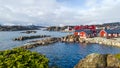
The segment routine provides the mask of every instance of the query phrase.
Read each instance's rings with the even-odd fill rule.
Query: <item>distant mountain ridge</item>
[[[120,26],[120,22],[114,22],[110,23],[104,23],[103,25],[115,26]]]
[[[34,25],[30,26],[4,26],[0,25],[0,31],[15,31],[28,30],[38,30],[38,29],[42,27],[40,26],[32,26]]]
[[[26,25],[28,26],[20,25],[11,25],[13,26],[7,25],[0,25],[0,31],[14,31],[27,30],[37,30],[41,28],[45,28],[45,26],[33,25]],[[100,25],[95,24],[93,24],[97,26],[95,27],[101,28],[99,27],[103,27],[110,26],[112,28],[117,27],[115,28],[120,28],[120,22],[111,22],[113,23],[109,23],[99,24]],[[62,26],[64,27],[56,26],[50,26],[46,28],[46,30],[51,31],[59,31],[67,29],[68,27],[73,28],[75,27],[73,26]]]

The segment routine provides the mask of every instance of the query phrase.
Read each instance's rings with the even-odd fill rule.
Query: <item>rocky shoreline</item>
[[[109,46],[120,47],[120,41],[119,41],[115,39],[109,39],[98,37],[94,37],[96,38],[89,38],[85,40],[87,44],[88,43],[94,43],[101,44]]]
[[[41,38],[50,37],[50,35],[36,35],[32,36],[23,36],[16,38],[12,39],[15,41],[21,41],[29,39]]]
[[[94,53],[89,55],[83,59],[79,61],[80,62],[73,67],[75,68],[120,68],[120,63],[119,56],[118,55],[106,54],[96,54]]]
[[[65,37],[62,37],[61,41],[63,42],[74,43],[74,42],[81,43],[94,43],[106,45],[111,46],[120,47],[120,41],[116,39],[109,39],[98,37],[90,38],[82,39],[78,37],[80,36],[71,35],[69,35]]]
[[[82,39],[78,37],[80,36],[71,35],[67,35],[69,36],[61,37],[62,38],[56,37],[52,37],[46,38],[42,40],[40,40],[30,41],[33,42],[19,47],[17,48],[29,49],[34,48],[39,46],[43,46],[56,43],[56,42],[71,43],[89,43],[87,44],[91,43],[104,44],[110,46],[115,46],[120,47],[120,41],[116,39],[109,39],[97,37],[91,38]],[[108,54],[96,54],[94,53],[87,56],[87,57],[79,61],[80,62],[73,67],[75,68],[120,68],[120,58],[116,58],[116,55]],[[33,39],[33,37],[31,38],[26,38],[29,39]],[[43,35],[42,37],[44,37]]]

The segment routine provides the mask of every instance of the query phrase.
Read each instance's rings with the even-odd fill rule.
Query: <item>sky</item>
[[[33,24],[40,25],[79,25],[98,24],[114,22],[120,22],[120,4],[120,0],[0,0],[0,24],[9,25],[29,25]]]

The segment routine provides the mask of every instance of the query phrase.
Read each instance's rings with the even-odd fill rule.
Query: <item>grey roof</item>
[[[110,30],[104,30],[108,33],[120,33],[120,30],[114,30],[116,29],[112,30],[108,29]]]
[[[108,33],[112,34],[113,33],[119,33],[120,35],[120,29],[106,29],[105,31]],[[74,32],[82,32],[83,31],[87,33],[87,34],[91,34],[94,33],[90,30],[77,30]],[[96,30],[97,31],[97,35],[101,30]]]
[[[82,32],[83,31],[87,33],[87,34],[91,34],[94,33],[90,30],[77,30],[74,32]]]

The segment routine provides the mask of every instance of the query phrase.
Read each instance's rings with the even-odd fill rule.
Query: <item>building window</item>
[[[85,37],[85,33],[83,36]]]
[[[81,36],[82,36],[82,34],[78,34]]]
[[[108,36],[111,36],[111,34],[108,34]]]
[[[115,37],[117,37],[117,34],[115,34]]]
[[[107,34],[104,34],[104,38],[106,35]]]
[[[115,36],[115,34],[112,35]]]

